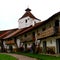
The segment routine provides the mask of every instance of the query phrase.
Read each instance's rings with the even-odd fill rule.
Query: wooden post
[[[4,49],[3,40],[1,40],[1,52],[4,52]]]
[[[17,44],[17,41],[15,36],[14,41],[16,45],[16,51],[19,51]]]

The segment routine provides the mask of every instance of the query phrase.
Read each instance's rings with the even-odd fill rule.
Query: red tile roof
[[[18,30],[16,30],[11,33],[2,39],[12,38],[10,37],[12,37],[18,33],[20,32],[19,28]]]
[[[13,37],[14,37],[20,33],[24,30],[28,28],[28,27],[24,28],[15,30],[11,33],[4,37],[3,39],[7,39]]]
[[[25,29],[15,36],[18,36],[27,32],[33,30],[31,29],[35,29],[43,23],[44,22],[40,22],[38,23],[34,26],[31,26],[26,29]]]
[[[51,20],[57,16],[60,15],[60,12],[56,13],[56,14],[52,16],[48,19],[42,22],[38,23],[34,26],[29,26],[31,27],[24,28],[20,30],[16,28],[16,29],[9,30],[1,31],[0,32],[0,39],[5,39],[10,38],[16,36],[16,37],[27,32],[37,28],[38,27],[39,27],[44,24]],[[30,14],[30,12],[28,13],[29,14]],[[26,13],[26,14],[27,14],[27,13]]]
[[[13,32],[14,31],[18,29],[16,28],[17,29],[13,29],[1,31],[0,32],[2,32],[0,35],[0,39],[2,39],[6,36]]]

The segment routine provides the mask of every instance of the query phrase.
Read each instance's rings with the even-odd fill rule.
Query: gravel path
[[[37,59],[25,56],[21,55],[15,54],[3,53],[6,54],[16,57],[18,60],[37,60]]]

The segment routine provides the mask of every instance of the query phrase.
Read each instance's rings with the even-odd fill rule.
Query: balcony
[[[56,27],[55,29],[57,33],[55,34],[60,35],[60,27]]]
[[[38,35],[38,39],[47,37],[53,35],[55,33],[55,29],[56,28],[53,27],[49,28],[42,32]]]
[[[7,46],[8,45],[15,44],[14,40],[8,40],[10,41],[6,41]]]
[[[27,35],[27,37],[23,37],[21,38],[21,42],[27,41],[31,41],[32,39],[32,35]]]

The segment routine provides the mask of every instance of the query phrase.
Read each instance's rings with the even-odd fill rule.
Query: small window
[[[36,21],[34,21],[34,24],[36,24]]]
[[[59,20],[56,20],[55,22],[55,26],[59,26]]]
[[[52,40],[50,40],[50,44],[52,44]]]
[[[26,37],[27,37],[27,34],[23,35]]]
[[[52,25],[49,25],[49,29],[51,26]]]
[[[37,29],[37,35],[40,35],[39,31]]]
[[[46,28],[45,26],[42,30],[42,31],[46,30]]]
[[[29,21],[29,18],[28,19]]]
[[[31,33],[34,35],[32,36],[35,36],[35,32]]]
[[[25,23],[27,23],[27,19],[26,18]]]

